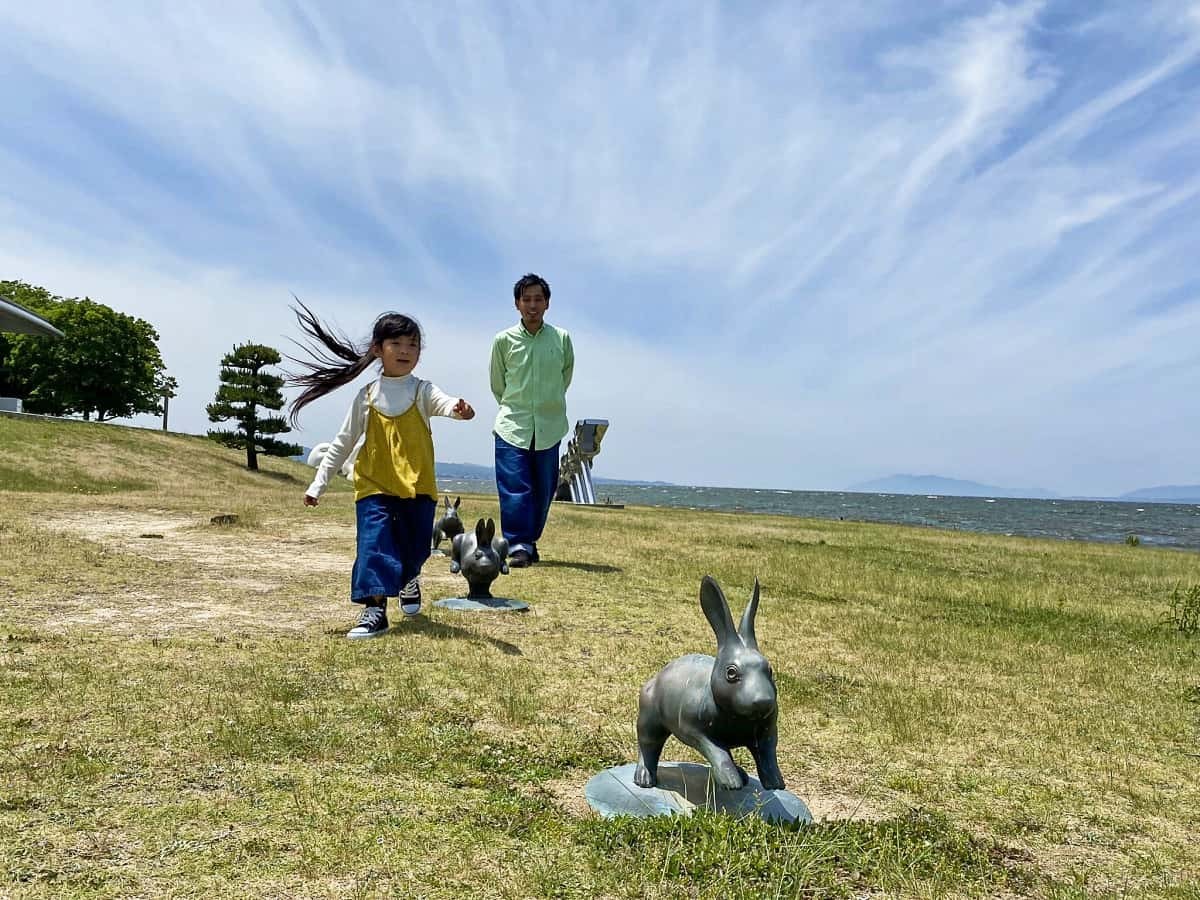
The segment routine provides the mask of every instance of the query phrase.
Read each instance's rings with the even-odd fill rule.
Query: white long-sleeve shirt
[[[376,408],[384,415],[393,416],[407,411],[415,400],[419,411],[428,426],[432,416],[462,418],[452,411],[459,398],[450,397],[431,382],[420,380],[413,374],[400,377],[381,376],[357,392],[339,432],[330,445],[306,494],[319,499],[333,476],[345,463],[356,449],[365,431],[369,407],[373,399]]]

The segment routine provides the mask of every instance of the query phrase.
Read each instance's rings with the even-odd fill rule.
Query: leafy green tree
[[[25,398],[25,407],[31,412],[58,415],[76,414],[100,421],[162,411],[160,386],[165,368],[157,343],[159,336],[151,324],[88,298],[59,298],[40,288],[20,282],[0,282],[0,293],[41,315],[65,334],[61,340],[28,335],[8,335],[0,347],[0,384],[6,392]]]
[[[44,317],[46,310],[56,302],[56,298],[45,289],[18,281],[0,280],[0,295]],[[28,391],[25,380],[19,377],[10,361],[11,350],[16,341],[21,340],[21,336],[0,332],[0,396],[24,397]]]
[[[278,351],[268,346],[255,344],[241,344],[222,358],[220,380],[214,401],[206,407],[210,421],[217,422],[233,419],[239,424],[237,430],[210,430],[207,435],[225,446],[245,448],[247,456],[247,469],[258,471],[257,454],[259,450],[273,456],[291,456],[301,453],[302,447],[274,439],[268,436],[291,431],[282,416],[259,415],[259,409],[280,410],[285,402],[281,390],[284,383],[284,377],[263,371],[268,366],[278,365],[282,358]]]

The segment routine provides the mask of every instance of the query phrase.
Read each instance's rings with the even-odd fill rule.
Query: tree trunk
[[[247,468],[251,471],[258,471],[257,454],[253,431],[248,431],[246,435]]]
[[[251,471],[258,471],[257,454],[255,443],[257,429],[256,404],[249,403],[249,421],[245,422],[243,429],[246,439],[247,461],[247,468]]]

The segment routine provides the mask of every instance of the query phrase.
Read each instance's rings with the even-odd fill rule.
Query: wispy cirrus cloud
[[[249,336],[280,345],[293,330],[286,308],[292,290],[358,333],[385,307],[413,310],[431,332],[422,372],[476,402],[481,418],[437,432],[442,457],[487,462],[490,407],[484,374],[489,336],[512,320],[508,286],[526,269],[542,270],[556,288],[551,317],[577,332],[580,360],[571,412],[614,420],[602,463],[605,473],[703,483],[829,488],[896,470],[926,470],[1003,484],[1040,484],[1066,492],[1112,493],[1154,482],[1193,480],[1200,425],[1181,411],[1200,386],[1200,260],[1196,256],[1200,22],[1194,2],[1108,6],[1048,1],[974,4],[822,3],[731,8],[714,2],[620,7],[531,3],[459,5],[246,3],[229,10],[4,6],[0,19],[9,52],[0,62],[0,275],[23,278],[66,294],[89,293],[158,324],[168,364],[184,376],[176,424],[200,431],[222,349]],[[312,444],[337,425],[346,398],[333,397],[312,412],[303,439]]]

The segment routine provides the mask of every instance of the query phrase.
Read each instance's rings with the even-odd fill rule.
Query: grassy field
[[[299,503],[311,469],[269,458],[260,474],[245,472],[238,454],[199,439],[115,427],[0,418],[0,894],[7,896],[509,897],[1106,896],[1200,898],[1200,646],[1171,591],[1200,585],[1200,556],[1138,547],[1052,542],[867,524],[639,508],[620,510],[553,509],[540,567],[515,571],[495,587],[532,604],[528,614],[461,614],[434,608],[376,641],[345,641],[354,613],[346,599],[353,548],[352,495],[344,483],[313,510]],[[637,687],[673,656],[714,647],[696,598],[703,574],[718,578],[739,615],[757,575],[764,588],[757,635],[778,676],[781,765],[789,787],[815,811],[814,826],[780,827],[704,814],[684,820],[598,820],[582,800],[586,779],[607,766],[634,761]],[[462,583],[435,557],[423,571],[427,598],[459,594]],[[498,514],[494,496],[464,496],[464,519]],[[663,759],[698,759],[673,740]],[[236,526],[211,526],[217,514],[237,514]]]

